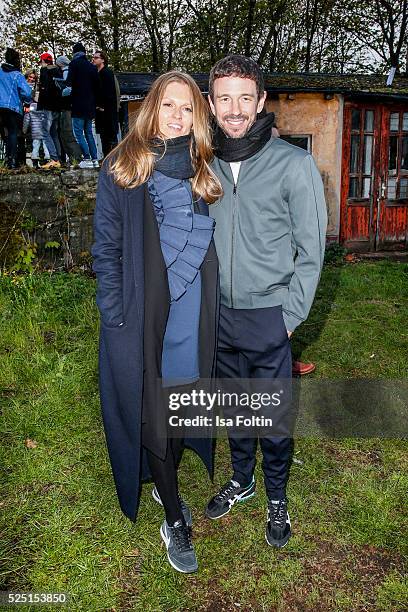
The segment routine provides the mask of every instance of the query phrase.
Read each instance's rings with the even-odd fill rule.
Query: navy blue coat
[[[84,55],[80,55],[72,60],[69,65],[66,84],[72,87],[71,102],[72,100],[72,117],[76,118],[91,119],[95,118],[96,108],[96,102],[99,91],[98,69]]]
[[[162,295],[168,295],[167,278],[162,272],[164,263],[161,253],[157,223],[152,223],[153,208],[146,185],[131,189],[122,189],[115,184],[112,176],[103,167],[99,176],[94,222],[93,268],[98,278],[97,303],[101,316],[99,359],[99,379],[102,414],[109,455],[120,505],[125,515],[132,520],[136,520],[142,479],[148,477],[146,457],[142,444],[142,417],[144,386],[144,346],[161,347],[163,328],[150,325],[146,332],[144,310],[149,313],[150,305],[145,303],[145,294],[157,296],[157,292],[145,291],[145,283],[152,283],[157,287],[162,286]],[[219,297],[218,282],[218,264],[214,245],[212,242],[201,269],[202,281],[202,295],[200,319],[200,373],[203,378],[213,377],[215,369],[217,321]],[[197,451],[212,478],[213,469],[213,442],[210,438],[185,440],[185,445]],[[154,257],[162,260],[162,270],[153,265],[146,280],[144,256],[147,247],[154,250]],[[195,211],[208,215],[208,206],[200,200]]]

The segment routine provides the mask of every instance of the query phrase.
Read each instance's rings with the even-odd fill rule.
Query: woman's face
[[[190,133],[193,123],[193,107],[192,96],[190,88],[187,84],[175,81],[167,85],[160,105],[158,117],[159,123],[160,136],[166,139],[186,135]]]
[[[36,79],[36,77],[35,73],[30,73],[27,77],[27,81],[30,85],[31,84],[35,83]]]

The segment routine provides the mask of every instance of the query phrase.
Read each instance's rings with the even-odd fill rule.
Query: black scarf
[[[239,138],[232,138],[226,135],[222,128],[217,124],[214,130],[213,143],[215,155],[219,158],[227,162],[239,162],[248,159],[261,150],[270,139],[275,117],[274,113],[260,113],[254,123],[245,135]]]
[[[164,140],[156,139],[152,142],[154,152],[157,156],[154,168],[161,173],[173,178],[182,179],[187,179],[193,177],[195,173],[192,163],[190,148],[191,139],[191,135],[187,135]]]

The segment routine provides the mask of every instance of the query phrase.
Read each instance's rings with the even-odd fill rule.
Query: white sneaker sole
[[[167,557],[170,564],[175,570],[181,573],[193,573],[197,571],[198,567],[194,570],[190,571],[184,570],[186,569],[181,568],[174,563],[170,557],[168,551],[168,547],[170,542],[170,538],[166,536],[163,524],[162,524],[160,528],[160,534],[162,539],[165,544],[167,552]]]

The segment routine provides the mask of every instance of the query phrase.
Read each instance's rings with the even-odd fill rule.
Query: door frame
[[[340,242],[347,248],[357,251],[362,252],[375,250],[376,230],[380,179],[379,175],[381,135],[382,104],[369,100],[356,100],[345,100],[343,115],[342,160],[340,206]],[[353,109],[374,111],[374,124],[372,158],[372,175],[371,195],[369,199],[356,198],[349,202],[350,156],[351,134],[351,121]],[[368,210],[367,238],[349,239],[348,223],[348,207],[354,207]],[[361,156],[363,147],[363,139],[361,139],[359,151]]]
[[[384,237],[387,215],[391,215],[391,209],[394,209],[393,213],[398,214],[397,207],[402,208],[408,226],[408,201],[397,200],[389,205],[387,201],[389,141],[389,116],[391,112],[408,112],[408,104],[393,101],[387,102],[383,100],[379,102],[366,99],[345,99],[343,115],[342,158],[340,204],[340,228],[339,237],[340,241],[345,247],[358,252],[373,251],[383,249],[399,250],[407,247],[408,227],[404,240],[387,240],[387,236]],[[350,202],[349,193],[351,132],[351,125],[352,109],[367,110],[374,110],[374,135],[372,155],[372,179],[371,196],[368,202],[361,198]],[[366,221],[366,238],[349,239],[351,228],[349,228],[351,213],[348,208],[353,206],[359,207],[361,211],[356,211],[355,216],[364,214],[369,217]],[[360,156],[362,152],[363,143],[360,141]]]

